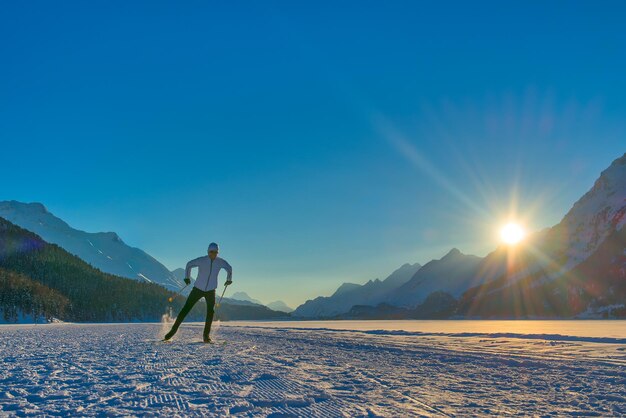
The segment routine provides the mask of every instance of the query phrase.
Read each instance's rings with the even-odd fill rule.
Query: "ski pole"
[[[223,297],[227,287],[229,286],[225,285],[224,288],[224,289],[217,304],[216,303],[216,308],[219,308],[221,303],[221,301]]]
[[[216,305],[215,311],[215,315],[216,317],[218,316],[217,314],[219,311],[220,306],[222,298],[223,298],[225,292],[227,287],[229,287],[226,285],[225,284],[224,289],[219,299],[219,300]]]
[[[168,302],[170,302],[171,303],[175,297],[179,296],[189,285],[190,284],[187,284],[174,295],[168,298]]]

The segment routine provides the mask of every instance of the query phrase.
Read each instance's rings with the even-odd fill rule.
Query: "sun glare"
[[[509,223],[501,228],[500,233],[501,240],[505,243],[509,245],[514,245],[520,242],[524,238],[526,234],[523,228],[519,224],[515,223]]]

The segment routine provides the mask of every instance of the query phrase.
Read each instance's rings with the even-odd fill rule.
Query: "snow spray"
[[[168,332],[171,325],[174,321],[172,306],[168,306],[166,309],[165,313],[162,315],[161,320],[161,326],[159,332],[159,337],[161,338]]]

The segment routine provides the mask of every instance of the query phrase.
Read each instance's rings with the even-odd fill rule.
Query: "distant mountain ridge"
[[[258,300],[251,297],[245,292],[239,291],[230,296],[233,303],[242,302],[250,303],[268,307],[273,310],[286,313],[290,313],[294,310],[288,306],[282,301],[276,301],[266,304]]]
[[[313,300],[309,300],[296,308],[292,314],[295,317],[314,318],[330,318],[348,312],[354,305],[377,305],[385,301],[388,294],[394,290],[400,285],[406,283],[420,269],[421,265],[417,263],[413,264],[407,263],[396,270],[383,281],[377,279],[369,281],[362,285],[347,283],[342,284],[333,295],[326,297],[319,297]]]
[[[234,293],[229,297],[236,300],[249,302],[260,305],[264,304],[260,301],[256,299],[251,298],[247,293],[242,291],[239,291]]]
[[[377,317],[392,319],[424,311],[417,307],[426,302],[430,295],[437,292],[443,292],[456,299],[470,288],[496,275],[481,275],[483,258],[472,255],[467,255],[454,248],[439,260],[434,260],[422,266],[418,264],[405,264],[383,281],[378,280],[370,281],[363,285],[344,283],[329,297],[320,297],[306,302],[293,312],[294,317],[315,318],[358,318],[359,313],[365,318]],[[378,310],[374,309],[378,305],[382,306]]]
[[[433,260],[426,264],[415,273],[408,282],[401,285],[385,298],[384,302],[394,306],[412,308],[423,302],[430,294],[436,291],[445,291],[454,297],[458,297],[469,288],[477,284],[472,274],[468,275],[468,271],[473,271],[481,262],[483,258],[472,255],[465,255],[455,248],[439,260]]]
[[[48,211],[42,203],[23,203],[15,201],[1,201],[0,206],[0,217],[9,221],[42,237],[45,241],[56,244],[104,272],[141,281],[159,284],[173,290],[178,289],[184,284],[162,264],[143,250],[126,245],[115,232],[106,232],[90,233],[73,228],[65,222]]]
[[[439,318],[448,316],[493,318],[590,317],[626,317],[626,153],[603,171],[591,189],[575,203],[559,224],[533,234],[516,247],[500,246],[483,258],[465,255],[455,248],[441,259],[431,261],[415,272],[413,276],[390,292],[367,298],[358,297],[363,286],[345,283],[330,297],[320,297],[306,302],[295,310],[294,316],[313,318],[333,317],[346,319],[403,318]]]
[[[293,312],[294,309],[288,306],[285,302],[281,301],[275,301],[267,304],[266,306],[271,309],[275,311],[289,313]]]

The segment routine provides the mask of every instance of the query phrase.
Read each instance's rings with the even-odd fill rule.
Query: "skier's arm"
[[[227,284],[231,284],[232,282],[232,267],[229,263],[224,260],[223,259],[224,264],[223,268],[227,271],[227,278],[226,282]]]
[[[198,262],[199,258],[192,260],[187,263],[185,273],[185,279],[191,279],[191,270],[193,267],[197,267],[199,266]]]

